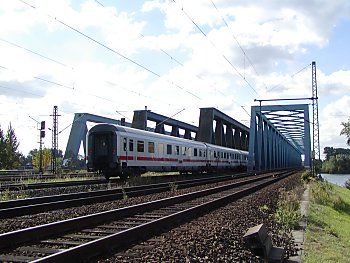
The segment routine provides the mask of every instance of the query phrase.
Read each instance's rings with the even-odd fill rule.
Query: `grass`
[[[305,250],[304,263],[334,262],[350,262],[350,190],[343,187],[336,186],[325,182],[317,182],[311,184],[311,199],[308,218],[308,224],[306,233]]]
[[[27,197],[27,195],[25,193],[21,192],[11,192],[8,190],[3,190],[5,191],[0,191],[0,202],[5,201],[20,199],[28,198]]]
[[[26,179],[19,181],[19,183],[24,184],[42,183],[51,182],[63,182],[76,181],[80,181],[89,180],[92,178],[84,177],[63,177],[53,178],[49,178],[41,177],[43,178],[34,179],[36,178]]]
[[[301,218],[300,207],[299,199],[300,199],[295,189],[292,191],[287,191],[284,189],[282,189],[279,194],[279,201],[278,199],[277,209],[274,215],[275,220],[279,223],[280,223],[284,230],[288,231],[294,229],[298,226],[299,226],[299,222]]]

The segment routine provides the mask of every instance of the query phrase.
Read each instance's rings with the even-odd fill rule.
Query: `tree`
[[[347,143],[350,147],[350,116],[348,122],[344,122],[340,123],[345,127],[341,130],[340,135],[344,135],[347,136]]]
[[[326,160],[329,160],[332,155],[335,155],[335,151],[333,147],[325,147],[324,150],[324,154],[326,154]]]
[[[43,149],[42,150],[42,166],[43,170],[47,170],[48,169],[50,164],[51,164],[51,157],[52,153],[51,149],[45,148]],[[39,151],[35,149],[30,152],[30,155],[32,152],[32,163],[35,168],[39,169],[40,165],[40,151]]]
[[[326,154],[326,159],[327,161],[331,159],[329,158],[332,156],[340,155],[338,154],[350,155],[350,149],[341,148],[325,147],[324,150],[324,154]]]
[[[4,167],[5,158],[6,154],[5,149],[5,140],[3,132],[1,128],[1,125],[0,128],[0,169],[3,169]]]
[[[20,161],[22,154],[18,152],[19,143],[15,134],[15,132],[10,122],[5,138],[5,154],[3,164],[3,168],[8,169],[12,169],[17,168],[19,167],[21,163]]]
[[[334,174],[345,174],[350,173],[350,155],[341,154],[337,154],[339,155],[331,156],[330,159],[325,161],[322,166],[322,171],[326,173]]]

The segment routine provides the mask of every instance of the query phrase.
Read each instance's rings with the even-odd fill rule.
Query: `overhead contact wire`
[[[182,11],[185,15],[193,24],[204,36],[219,53],[229,64],[235,71],[247,84],[260,98],[260,96],[258,93],[255,89],[238,70],[227,58],[224,54],[221,53],[221,52],[216,46],[208,37],[205,33],[198,25],[187,13],[182,7],[181,9]],[[176,5],[176,1],[175,0],[171,0],[175,3]]]
[[[162,77],[161,75],[137,62],[132,59],[127,57],[119,52],[111,48],[97,40],[93,38],[73,27],[67,24],[59,19],[48,14],[47,13],[48,16],[63,25],[77,33],[81,35],[99,45],[114,53],[128,61],[132,63],[150,73],[160,78]],[[201,100],[202,99],[193,93],[188,91],[182,87],[175,83],[169,80],[167,80],[167,82],[172,84],[191,95]],[[36,7],[22,0],[18,0],[34,9],[36,9]]]

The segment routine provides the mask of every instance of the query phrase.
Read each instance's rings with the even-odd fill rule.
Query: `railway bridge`
[[[111,123],[155,132],[209,143],[245,151],[249,151],[249,170],[263,170],[294,167],[301,167],[304,160],[304,166],[310,167],[311,158],[310,156],[311,150],[309,112],[307,104],[290,105],[256,106],[251,107],[251,113],[250,128],[232,118],[220,111],[214,108],[200,108],[199,127],[147,110],[140,110],[134,111],[134,115],[132,123],[125,122],[125,119],[118,120],[87,113],[75,113],[70,134],[65,153],[64,160],[68,160],[76,158],[82,141],[85,153],[87,126],[86,122],[103,123]],[[150,129],[147,125],[148,120],[156,124],[154,129]],[[165,126],[171,126],[171,132],[166,131]]]

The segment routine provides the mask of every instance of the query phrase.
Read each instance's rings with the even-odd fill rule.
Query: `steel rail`
[[[0,189],[1,191],[8,190],[22,190],[39,189],[43,189],[59,187],[65,187],[74,186],[85,185],[100,184],[104,184],[109,181],[107,181],[104,179],[95,179],[91,180],[81,180],[75,181],[55,182],[43,182],[39,183],[23,184],[8,184],[0,185]],[[110,181],[114,182],[118,182],[121,180],[116,179],[114,180],[110,180]]]
[[[122,199],[126,195],[129,197],[133,197],[156,193],[165,192],[171,190],[171,186],[170,183],[162,183],[158,184],[153,184],[106,190],[100,190],[96,191],[75,193],[49,196],[30,198],[0,202],[0,218],[6,218],[30,214],[32,214],[59,209],[95,203]],[[174,182],[179,190],[185,188],[228,180],[239,177],[228,175],[226,176],[212,177],[199,179],[185,180]]]
[[[122,208],[91,215],[81,217],[57,222],[26,229],[5,233],[0,235],[0,248],[2,249],[10,247],[14,247],[29,241],[42,239],[53,235],[66,233],[70,231],[77,230],[111,221],[118,220],[140,213],[183,202],[240,186],[248,183],[257,182],[262,178],[256,178],[253,180],[249,179],[238,183],[233,183],[222,186],[170,198],[163,199],[129,207]],[[122,232],[74,247],[38,260],[37,262],[65,262],[67,259],[72,260],[81,260],[81,256],[90,258],[96,255],[96,249],[101,252],[111,249],[111,246],[119,246],[136,239],[140,239],[146,233],[153,232],[163,226],[163,223],[172,224],[180,220],[188,219],[201,211],[214,208],[219,204],[226,203],[262,188],[269,184],[273,183],[289,175],[291,173],[286,173],[278,177],[268,176],[264,178],[272,178],[267,181],[258,184],[254,186],[219,199],[215,201],[208,202],[201,206],[197,206],[158,220],[147,223],[141,228],[141,226],[132,228]]]

